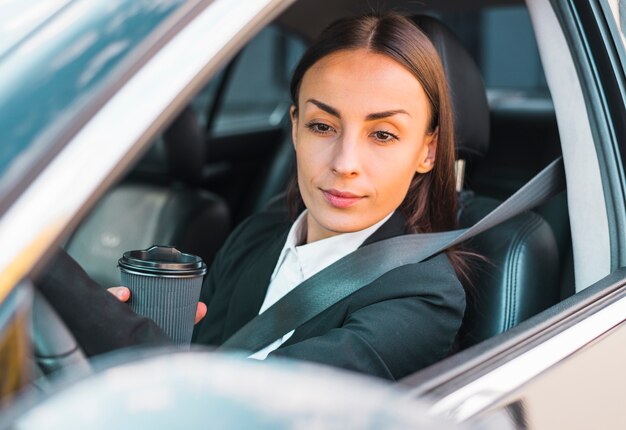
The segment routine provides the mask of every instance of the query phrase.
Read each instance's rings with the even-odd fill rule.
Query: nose
[[[361,165],[360,160],[358,136],[348,133],[344,133],[337,141],[331,165],[331,169],[335,175],[345,177],[355,177],[360,173]]]

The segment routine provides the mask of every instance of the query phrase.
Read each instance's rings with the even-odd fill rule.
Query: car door
[[[433,398],[436,402],[431,411],[464,420],[482,417],[500,404],[520,404],[507,396],[574,354],[605,339],[624,321],[624,206],[623,137],[624,111],[623,46],[608,2],[553,2],[530,0],[528,4],[555,108],[568,177],[569,215],[571,220],[575,278],[571,288],[577,294],[507,332],[471,348],[402,381],[412,389],[412,396]],[[150,141],[180,111],[262,26],[278,16],[291,2],[279,1],[196,1],[166,9],[162,28],[157,23],[147,24],[149,29],[157,29],[131,56],[117,45],[106,53],[121,63],[110,64],[93,54],[88,58],[97,64],[109,64],[115,75],[102,74],[101,89],[82,98],[71,96],[71,111],[49,106],[63,120],[47,131],[45,142],[53,142],[31,158],[37,162],[10,179],[9,193],[0,195],[0,237],[9,245],[0,251],[1,299],[25,276],[32,273],[46,261],[46,252],[66,234],[112,182],[118,179],[144,153]],[[236,156],[239,138],[244,148],[257,139],[246,140],[246,133],[228,132],[226,109],[222,128],[215,126],[210,135],[217,149],[223,142],[226,162]],[[328,21],[353,12],[354,2],[328,2],[325,9],[318,1],[301,1],[305,11],[319,11]],[[152,2],[136,3],[120,1],[114,10],[101,1],[100,19],[115,23],[111,10],[119,12],[155,10]],[[425,3],[436,12],[453,9],[463,13],[468,4],[454,1]],[[29,81],[19,81],[20,62],[15,59],[12,79],[16,89],[28,87]],[[80,5],[74,5],[59,16],[69,22],[81,13]],[[422,6],[412,2],[390,2],[390,7],[401,3],[409,12],[423,12]],[[40,99],[30,94],[22,103],[33,105]],[[289,9],[280,19],[288,21],[296,13]],[[215,155],[214,169],[218,171],[222,158]],[[224,190],[225,195],[237,195],[237,188]],[[39,59],[37,49],[29,52],[33,61]],[[313,21],[313,15],[305,14],[298,19]],[[471,7],[481,8],[483,2],[472,2]],[[200,112],[213,106],[200,103]],[[215,179],[215,190],[224,180]],[[14,130],[7,115],[7,129]],[[53,74],[49,86],[57,84]],[[14,102],[24,93],[15,93]],[[245,154],[256,154],[254,148]]]
[[[592,1],[548,2],[531,0],[527,3],[555,107],[566,170],[575,275],[572,288],[576,294],[505,333],[467,350],[403,381],[414,387],[414,394],[436,400],[430,411],[479,425],[498,423],[503,428],[621,428],[626,421],[622,405],[624,376],[621,364],[625,358],[624,335],[626,328],[626,275],[624,256],[625,186],[623,169],[626,115],[624,68],[624,2]]]

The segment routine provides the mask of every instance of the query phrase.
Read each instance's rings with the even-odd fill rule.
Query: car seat
[[[468,304],[459,339],[460,347],[467,347],[506,330],[559,301],[559,256],[555,237],[549,224],[535,212],[526,212],[478,236],[466,244],[465,248],[479,254],[483,258],[473,261],[472,285],[467,286]],[[489,144],[490,116],[485,89],[479,69],[469,54],[451,31],[435,18],[424,16],[413,17],[417,25],[429,36],[439,53],[448,79],[455,119],[457,160],[467,161],[470,165],[487,153]],[[495,199],[475,194],[468,190],[461,190],[460,195],[459,222],[462,228],[472,225],[496,207],[501,202]],[[462,175],[462,169],[457,169],[458,175]],[[462,184],[462,179],[456,182]]]
[[[105,195],[82,222],[67,242],[65,248],[97,283],[105,287],[119,285],[120,281],[117,261],[126,250],[143,249],[155,244],[176,246],[181,251],[198,255],[209,265],[230,232],[231,224],[228,207],[221,198],[200,188],[205,151],[204,135],[192,108],[188,106],[165,132],[161,141],[157,142],[129,176]]]

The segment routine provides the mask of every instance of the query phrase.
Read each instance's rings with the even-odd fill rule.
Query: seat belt
[[[404,235],[375,242],[362,247],[342,258],[301,283],[264,312],[251,320],[229,338],[217,349],[237,349],[255,352],[265,347],[315,317],[328,308],[372,282],[384,274],[400,266],[418,263],[448,248],[473,237],[519,214],[542,204],[565,188],[565,181],[562,159],[560,156],[515,193],[471,227],[445,232]]]

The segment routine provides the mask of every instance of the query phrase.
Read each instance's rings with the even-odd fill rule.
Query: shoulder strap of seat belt
[[[565,188],[565,183],[562,159],[559,157],[510,197],[471,227],[452,231],[423,234],[409,234],[375,242],[362,247],[351,253],[304,281],[269,308],[263,313],[255,317],[229,338],[219,349],[238,349],[255,352],[261,349],[318,315],[326,309],[393,269],[405,265],[418,263],[448,248],[475,236],[519,214],[542,204]]]

